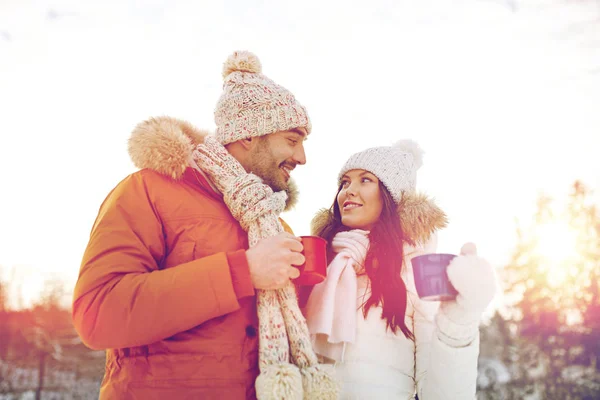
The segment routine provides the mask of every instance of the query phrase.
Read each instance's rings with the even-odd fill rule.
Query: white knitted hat
[[[416,175],[417,171],[422,165],[423,151],[417,143],[411,140],[402,140],[391,146],[387,146],[370,148],[352,155],[345,164],[339,173],[338,180],[341,184],[341,178],[346,172],[356,169],[362,169],[373,173],[386,187],[397,204],[401,202],[402,192],[407,191],[415,191],[416,187]]]
[[[245,138],[261,136],[276,132],[290,130],[296,128],[305,128],[310,134],[311,124],[306,109],[295,98],[293,94],[261,73],[262,69],[259,59],[252,53],[245,51],[237,51],[228,57],[223,67],[223,92],[218,101],[214,114],[217,127],[215,137],[223,145]]]

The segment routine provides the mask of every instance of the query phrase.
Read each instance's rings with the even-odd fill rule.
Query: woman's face
[[[341,188],[337,196],[337,200],[341,215],[342,224],[352,229],[356,229],[371,230],[380,217],[383,207],[383,202],[379,185],[379,180],[376,176],[369,172],[361,169],[347,171],[343,176],[341,182]]]

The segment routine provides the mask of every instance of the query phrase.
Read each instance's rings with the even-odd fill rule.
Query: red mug
[[[305,258],[305,263],[297,267],[300,271],[299,277],[294,280],[295,284],[306,286],[313,286],[323,281],[326,277],[327,263],[327,258],[326,251],[327,243],[325,239],[317,236],[300,236],[304,248],[302,252]]]

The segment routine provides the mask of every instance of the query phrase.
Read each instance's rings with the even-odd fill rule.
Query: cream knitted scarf
[[[295,290],[291,282],[285,288],[276,290],[257,290],[257,308],[259,323],[259,362],[260,374],[256,381],[256,392],[258,400],[293,399],[337,399],[338,385],[331,375],[332,371],[319,364],[311,345],[308,329],[304,318],[299,308]],[[284,209],[287,196],[284,191],[276,193],[257,176],[246,172],[242,165],[215,139],[209,136],[194,150],[192,166],[202,170],[212,181],[223,194],[226,205],[248,235],[249,247],[254,246],[260,239],[276,235],[284,230],[279,220],[279,215]]]

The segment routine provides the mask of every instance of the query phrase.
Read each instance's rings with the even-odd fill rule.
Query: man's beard
[[[274,192],[279,192],[288,188],[288,184],[283,177],[281,167],[285,162],[278,164],[274,158],[266,138],[260,138],[259,142],[252,154],[250,160],[250,172],[260,177],[264,183],[270,186]]]
[[[286,210],[291,209],[296,203],[298,196],[298,192],[296,184],[291,178],[286,182],[282,175],[282,171],[280,167],[286,164],[285,162],[278,164],[274,158],[266,138],[260,138],[258,145],[253,152],[250,159],[250,172],[256,175],[262,179],[264,183],[271,187],[274,192],[285,191],[288,196],[286,202]]]

